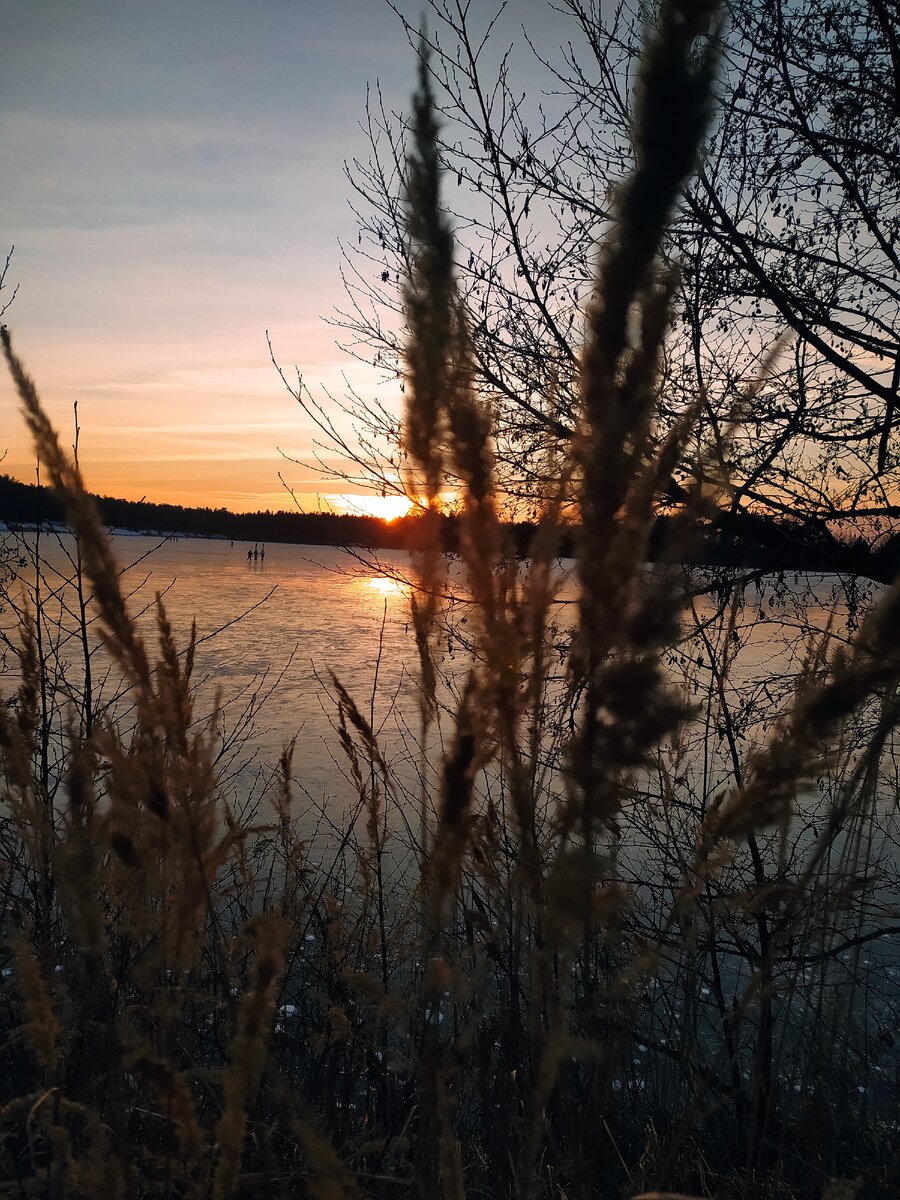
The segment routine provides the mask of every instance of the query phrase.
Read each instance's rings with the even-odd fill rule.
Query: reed
[[[19,1196],[75,1197],[508,1197],[523,1200],[681,1194],[739,1198],[887,1196],[897,1187],[896,916],[896,811],[884,803],[900,709],[900,590],[827,626],[800,656],[790,694],[772,677],[741,686],[737,666],[764,607],[761,580],[679,569],[685,539],[728,488],[721,443],[694,455],[694,485],[659,571],[644,564],[655,502],[695,436],[699,400],[669,432],[655,420],[674,275],[662,262],[668,222],[709,120],[717,5],[664,0],[643,61],[634,118],[635,172],[621,186],[587,323],[580,428],[545,507],[529,561],[517,562],[500,523],[489,405],[472,388],[470,331],[455,279],[453,230],[440,202],[440,144],[422,55],[406,184],[410,260],[405,438],[409,488],[423,509],[413,553],[412,631],[419,653],[418,785],[410,793],[353,682],[330,675],[336,746],[354,797],[346,828],[304,829],[294,799],[304,766],[287,746],[256,812],[243,812],[225,788],[218,722],[197,716],[195,629],[180,648],[161,596],[153,601],[153,637],[142,633],[76,463],[61,447],[5,329],[3,349],[42,463],[64,504],[78,544],[71,578],[51,589],[42,563],[13,648],[20,682],[0,709],[0,966],[0,1187]],[[583,517],[573,624],[559,628],[557,546],[573,494]],[[459,488],[465,626],[458,624],[437,520],[443,491]],[[113,674],[55,652],[66,633],[48,599],[69,589],[77,644],[92,657],[95,617]],[[468,655],[460,681],[444,675],[439,650],[449,624]],[[786,584],[770,597],[787,621],[791,598]]]

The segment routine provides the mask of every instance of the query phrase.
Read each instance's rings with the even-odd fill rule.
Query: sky
[[[0,248],[16,247],[7,282],[20,288],[6,317],[15,345],[54,420],[71,442],[73,402],[78,401],[81,460],[90,488],[100,494],[247,509],[292,507],[279,470],[308,510],[347,489],[283,458],[309,456],[314,431],[269,361],[266,331],[286,371],[299,370],[315,396],[344,394],[346,380],[362,394],[399,406],[399,391],[335,346],[336,331],[323,320],[342,305],[339,241],[355,243],[356,230],[343,163],[367,152],[363,121],[367,87],[379,82],[389,108],[406,108],[416,67],[399,20],[383,0],[0,0]],[[33,480],[36,467],[7,377],[0,381],[0,471]],[[515,18],[547,10],[543,0],[517,0]],[[487,21],[495,6],[473,0],[473,13]]]

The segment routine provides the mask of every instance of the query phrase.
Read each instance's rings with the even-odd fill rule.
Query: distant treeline
[[[235,513],[223,508],[197,508],[95,496],[101,516],[106,526],[145,533],[169,533],[267,543],[354,546],[382,549],[401,549],[416,545],[416,515],[387,522],[379,518],[360,515],[288,511]],[[689,556],[693,562],[712,566],[843,572],[889,582],[900,566],[900,534],[873,549],[861,539],[847,541],[838,539],[821,523],[781,520],[747,513],[723,514],[717,525],[696,541]],[[50,490],[0,474],[0,520],[12,526],[65,522],[62,506]],[[520,522],[507,526],[518,553],[525,556],[536,526],[528,522]],[[665,541],[667,518],[659,517],[651,538],[650,557],[655,558]],[[449,515],[443,519],[444,543],[449,552],[456,547],[456,519]],[[574,554],[579,531],[575,527],[564,536],[559,553]]]
[[[406,543],[405,520],[389,524],[375,517],[289,511],[262,511],[236,514],[224,508],[196,507],[94,496],[102,519],[107,527],[150,533],[174,533],[254,542],[332,545],[360,545],[376,548],[402,548]],[[62,523],[65,519],[62,507],[50,489],[20,482],[8,476],[0,475],[0,519],[10,524]]]
[[[887,583],[892,581],[900,565],[900,536],[895,536],[873,547],[861,538],[843,539],[836,537],[823,522],[777,519],[744,511],[720,514],[717,522],[695,546],[689,557],[693,562],[710,566],[753,568],[777,571],[802,571],[844,573]],[[655,550],[665,542],[666,518],[660,517],[651,540],[651,557],[656,558]]]

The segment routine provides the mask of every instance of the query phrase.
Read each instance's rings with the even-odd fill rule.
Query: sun
[[[377,517],[389,523],[408,514],[413,506],[413,502],[407,497],[400,495],[354,494],[330,494],[322,497],[340,514],[356,515]]]

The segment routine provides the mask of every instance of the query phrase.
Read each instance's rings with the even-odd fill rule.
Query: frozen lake
[[[195,676],[199,684],[198,716],[220,698],[224,733],[242,730],[241,746],[227,767],[245,790],[295,737],[294,774],[313,803],[343,808],[351,796],[333,725],[337,706],[328,691],[333,670],[377,732],[386,756],[409,781],[417,766],[417,658],[409,623],[408,589],[401,580],[410,570],[409,556],[396,551],[363,552],[359,558],[341,548],[275,544],[265,547],[265,558],[248,560],[248,543],[198,539],[116,535],[112,539],[130,606],[151,639],[154,592],[160,591],[180,645],[186,646],[192,618],[196,620],[198,641]],[[792,577],[783,584],[749,585],[737,625],[743,644],[733,666],[728,688],[742,691],[761,715],[789,693],[806,648],[802,626],[824,627],[829,610],[836,607],[839,630],[846,616],[849,584],[834,577]],[[58,662],[77,680],[81,651],[71,589],[73,541],[69,535],[42,534],[40,594],[47,618],[59,633]],[[0,615],[0,628],[9,635],[15,626],[15,605],[27,594],[34,605],[35,569],[31,558],[35,534],[19,534],[18,580],[9,585],[8,602]],[[704,647],[695,637],[670,657],[670,666],[696,691],[709,677]],[[465,670],[464,624],[440,642],[442,665],[451,682]],[[574,587],[566,577],[573,563],[562,561],[560,602],[554,609],[561,647],[573,612]],[[716,595],[700,596],[687,620],[705,621],[715,613]],[[102,647],[95,645],[92,666],[95,685],[103,680],[108,667]],[[8,653],[3,691],[15,686]],[[713,641],[721,635],[721,620],[707,631]]]
[[[376,728],[393,719],[398,708],[408,715],[415,711],[414,648],[407,633],[408,611],[405,588],[389,576],[408,567],[405,553],[380,552],[386,570],[366,569],[344,550],[325,547],[267,545],[264,559],[247,562],[247,543],[185,538],[163,541],[145,536],[113,536],[113,549],[123,568],[123,588],[149,639],[153,637],[151,605],[156,591],[161,592],[180,647],[186,646],[192,620],[196,620],[198,645],[194,675],[208,708],[219,695],[226,729],[246,723],[248,756],[274,762],[284,745],[296,736],[295,770],[311,793],[321,795],[335,783],[333,705],[325,694],[329,670],[340,678],[367,716],[373,713]],[[62,656],[77,674],[80,653],[71,596],[70,536],[41,535],[41,551],[46,560],[40,591],[47,615],[62,631]],[[21,578],[9,593],[14,603],[26,592],[33,608],[34,568],[23,555],[18,564]],[[105,666],[103,649],[95,648],[94,679],[102,677]],[[8,605],[0,618],[5,633],[12,632],[14,612]],[[377,668],[378,694],[373,711],[371,698]],[[7,664],[5,691],[14,683]],[[27,534],[27,546],[34,546],[34,534]]]

